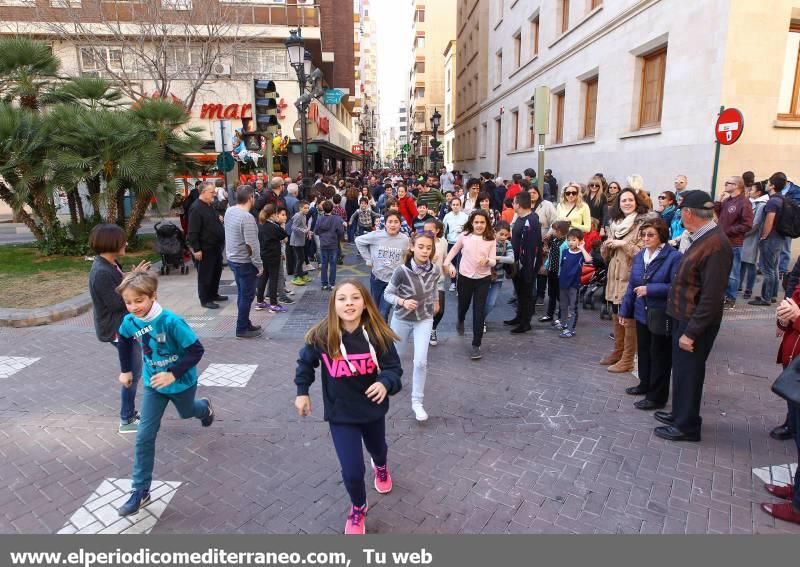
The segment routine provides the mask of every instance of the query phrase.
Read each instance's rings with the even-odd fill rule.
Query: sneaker
[[[553,317],[548,315],[546,315],[544,316],[539,318],[538,321],[543,323],[545,322],[549,322],[553,321]]]
[[[564,338],[571,338],[575,336],[574,332],[569,330],[570,329],[563,329],[559,335],[559,337]]]
[[[735,299],[726,298],[724,301],[724,308],[725,310],[729,310],[734,309],[735,305],[736,304]]]
[[[417,421],[426,421],[429,417],[424,408],[421,402],[412,402],[412,410],[414,411],[415,417]]]
[[[430,335],[429,344],[431,346],[437,346],[438,344],[438,339],[437,332],[436,330],[432,330]]]
[[[206,398],[200,398],[207,402],[209,413],[207,417],[201,418],[201,425],[204,427],[209,427],[213,423],[215,418],[215,414],[212,403],[211,403],[210,399]]]
[[[308,281],[307,281],[301,277],[296,277],[292,279],[292,284],[298,286],[304,286],[308,284]]]
[[[370,460],[375,474],[375,478],[374,485],[377,492],[383,494],[391,492],[393,485],[387,464],[381,467],[376,466],[374,461]]]
[[[263,333],[262,329],[254,330],[249,329],[244,331],[235,333],[237,338],[255,338],[260,337]]]
[[[284,288],[284,293],[289,296],[291,296],[295,295],[295,293],[294,291],[287,288],[285,290]]]
[[[351,510],[347,517],[347,520],[345,528],[345,535],[365,535],[365,518],[367,514],[368,506],[366,502],[365,505],[361,507],[351,506]]]
[[[482,358],[482,355],[481,350],[479,346],[473,346],[471,350],[470,357],[471,360],[478,360]]]
[[[269,307],[269,311],[273,313],[285,313],[289,310],[284,307],[280,305],[270,305]]]
[[[311,276],[307,275],[303,276],[302,279],[305,283],[306,284],[310,283],[312,280]]]
[[[283,295],[285,296],[279,296],[278,298],[280,303],[282,304],[291,305],[295,304],[295,300],[287,295]]]
[[[138,412],[126,423],[120,423],[118,429],[118,433],[135,433],[138,431],[138,427],[140,423],[140,416]]]
[[[485,335],[488,331],[488,329],[486,323],[484,323],[483,326],[483,332]]]
[[[265,302],[261,301],[263,302],[256,302],[254,309],[256,311],[260,311],[265,310],[269,308],[269,304]]]
[[[752,296],[752,291],[745,291],[743,294],[743,299],[750,299]]]
[[[261,331],[262,329],[263,328],[259,325],[255,325],[251,324],[250,325],[248,328],[249,331]]]
[[[560,320],[554,320],[551,324],[551,325],[555,330],[559,331],[564,329],[564,325],[562,324]]]
[[[321,290],[324,291],[330,290],[332,289],[329,285],[325,284],[324,283],[321,287]]]
[[[148,489],[136,489],[131,491],[131,496],[118,510],[119,516],[128,516],[137,514],[139,510],[151,502],[151,497]]]
[[[449,291],[451,292],[455,292],[456,291],[456,287],[455,283],[451,283],[449,287]]]
[[[767,301],[760,297],[758,297],[748,302],[749,305],[758,306],[770,306],[772,302],[768,301]]]

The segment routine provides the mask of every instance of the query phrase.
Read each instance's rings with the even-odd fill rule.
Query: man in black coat
[[[514,198],[514,207],[517,217],[512,227],[511,242],[517,266],[517,273],[513,280],[515,290],[517,298],[517,310],[515,318],[504,322],[504,324],[515,326],[510,333],[519,334],[531,331],[531,319],[534,313],[535,306],[533,293],[539,266],[542,247],[541,230],[538,216],[531,211],[531,198],[528,192],[524,191],[517,194]]]
[[[188,241],[197,264],[198,280],[198,295],[202,306],[211,309],[216,309],[220,307],[216,302],[229,299],[219,294],[219,286],[222,270],[222,257],[225,238],[225,231],[219,212],[214,208],[215,184],[211,182],[206,182],[201,186],[198,198],[189,210]]]

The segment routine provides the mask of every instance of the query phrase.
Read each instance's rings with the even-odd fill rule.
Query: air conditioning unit
[[[213,74],[218,75],[231,76],[231,66],[227,64],[220,63],[216,63],[213,67]]]

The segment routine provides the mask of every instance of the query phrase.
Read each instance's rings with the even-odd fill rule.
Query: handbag
[[[800,357],[797,357],[786,367],[774,382],[771,389],[775,394],[793,404],[800,406]]]
[[[647,329],[653,334],[660,336],[671,336],[671,326],[672,328],[671,318],[666,314],[666,309],[660,308],[647,308]]]

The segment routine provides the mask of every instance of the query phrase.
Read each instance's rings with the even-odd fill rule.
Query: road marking
[[[154,527],[182,483],[176,482],[153,481],[151,488],[151,503],[132,516],[120,517],[117,510],[130,497],[131,479],[107,478],[97,488],[57,533],[62,534],[148,534]]]
[[[784,485],[793,484],[798,464],[796,463],[787,463],[789,464],[776,465],[752,469],[753,474],[765,483],[780,485]]]
[[[38,361],[41,358],[12,357],[10,356],[0,356],[0,378],[7,378]]]
[[[206,386],[227,387],[246,387],[258,365],[232,364],[210,364],[207,369],[203,372],[198,381],[200,385]]]

